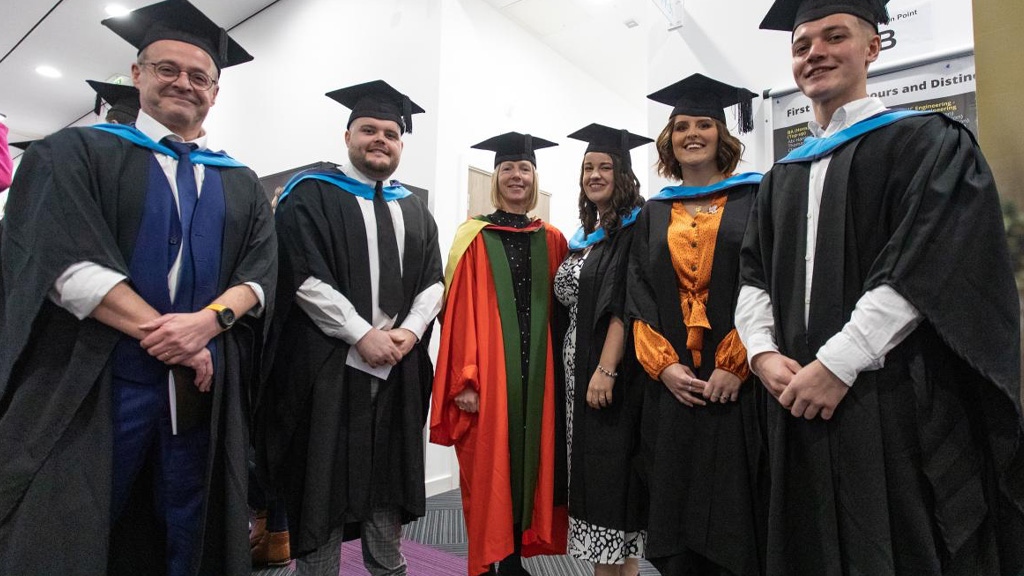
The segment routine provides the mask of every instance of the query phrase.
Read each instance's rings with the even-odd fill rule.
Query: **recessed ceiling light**
[[[629,29],[635,28],[639,26],[639,24],[636,20],[632,19],[631,19],[624,21],[624,25]]]
[[[130,14],[130,10],[121,5],[115,4],[110,4],[105,7],[105,11],[107,15],[114,18],[126,16]]]
[[[54,67],[46,65],[40,65],[34,70],[39,74],[45,77],[50,78],[60,78],[62,75],[62,73]]]

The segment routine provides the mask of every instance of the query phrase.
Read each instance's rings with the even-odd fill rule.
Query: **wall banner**
[[[977,109],[975,93],[975,73],[974,56],[968,55],[892,72],[869,78],[867,88],[870,95],[879,97],[886,106],[942,112],[960,122],[977,135]],[[778,160],[803,143],[804,139],[810,134],[807,123],[814,119],[810,100],[799,91],[772,97],[772,137],[773,159]]]
[[[891,0],[887,5],[890,23],[879,28],[882,52],[875,66],[884,66],[897,62],[920,59],[950,50],[973,46],[973,9],[971,0]]]

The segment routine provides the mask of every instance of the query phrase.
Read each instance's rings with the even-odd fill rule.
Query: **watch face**
[[[235,317],[234,312],[230,309],[224,309],[219,313],[218,318],[221,325],[225,329],[233,325],[235,321]]]

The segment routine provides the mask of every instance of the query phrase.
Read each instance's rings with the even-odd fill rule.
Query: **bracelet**
[[[599,364],[597,366],[597,370],[606,376],[614,379],[618,377],[618,373],[610,371]]]

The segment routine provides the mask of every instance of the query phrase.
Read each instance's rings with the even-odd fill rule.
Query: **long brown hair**
[[[644,205],[644,200],[640,195],[640,183],[629,165],[625,164],[617,154],[608,154],[612,161],[614,179],[611,200],[605,212],[600,214],[600,222],[606,233],[610,236],[620,229],[622,219],[626,216],[635,208]],[[580,219],[586,236],[594,232],[598,221],[598,212],[596,204],[588,199],[585,191],[584,176],[584,168],[586,161],[584,156],[579,179],[580,189],[578,202]]]
[[[716,159],[716,166],[720,173],[728,175],[734,173],[744,151],[744,146],[741,141],[730,133],[724,123],[716,119],[712,119],[718,130],[718,137]],[[658,165],[658,173],[663,177],[679,181],[683,180],[682,168],[674,153],[672,142],[672,136],[676,117],[672,116],[656,140],[656,148],[659,156]]]

